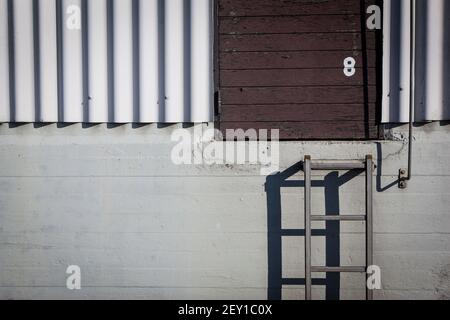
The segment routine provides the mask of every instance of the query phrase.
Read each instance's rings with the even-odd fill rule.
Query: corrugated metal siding
[[[83,122],[94,123],[207,122],[213,120],[212,42],[212,0],[34,0],[0,0],[0,122]]]
[[[450,0],[415,0],[415,50],[414,54],[415,66],[414,78],[415,86],[415,118],[416,122],[450,120]],[[384,14],[383,101],[383,122],[409,122],[410,91],[411,21],[411,0],[400,0],[398,1],[385,1]]]

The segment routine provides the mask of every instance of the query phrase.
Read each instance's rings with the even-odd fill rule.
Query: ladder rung
[[[314,215],[310,217],[312,221],[366,221],[366,216],[364,215]]]
[[[312,161],[311,164],[311,170],[344,170],[361,169],[365,169],[366,165],[365,161],[355,160],[353,161],[341,162],[337,161],[333,162],[334,161]]]
[[[301,285],[305,285],[305,279],[303,278],[282,278],[281,282],[283,286],[284,285],[291,285],[296,286]],[[327,284],[326,279],[322,278],[314,278],[316,279],[312,279],[312,284],[318,286],[326,286]]]
[[[366,267],[355,266],[337,267],[314,266],[313,266],[311,268],[311,272],[325,272],[344,273],[366,273]]]

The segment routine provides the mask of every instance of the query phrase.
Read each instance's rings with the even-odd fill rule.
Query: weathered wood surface
[[[345,0],[333,1],[277,1],[261,0],[251,1],[223,0],[219,3],[218,49],[219,85],[221,93],[221,105],[219,109],[219,127],[223,130],[230,128],[272,128],[279,127],[282,139],[379,139],[379,132],[376,121],[380,101],[377,96],[380,81],[379,72],[378,39],[376,33],[365,29],[366,7],[376,1]],[[348,78],[344,73],[344,60],[349,57],[355,58],[355,74]]]
[[[325,12],[328,14],[360,14],[361,10],[359,5],[355,5],[355,0],[327,0],[323,1],[311,0],[254,0],[221,0],[219,3],[219,16],[223,17],[246,16],[261,16],[284,15],[313,15],[322,14]],[[366,0],[367,5],[376,3],[376,0]]]

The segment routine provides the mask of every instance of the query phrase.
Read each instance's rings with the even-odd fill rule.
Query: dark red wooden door
[[[366,8],[376,1],[344,0],[284,0],[280,1],[264,0],[218,0],[218,85],[221,101],[218,111],[218,125],[220,129],[280,129],[280,139],[375,139],[379,137],[377,122],[379,77],[380,45],[379,31],[366,30]],[[354,75],[344,74],[344,62],[352,62],[353,58],[355,65]]]

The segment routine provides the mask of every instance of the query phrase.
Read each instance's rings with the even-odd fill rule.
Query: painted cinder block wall
[[[387,129],[387,140],[378,142],[283,142],[280,147],[281,169],[291,182],[281,189],[278,209],[276,189],[273,184],[277,177],[268,178],[260,175],[258,166],[220,165],[175,166],[170,159],[171,148],[177,143],[171,141],[171,134],[178,126],[159,127],[152,125],[137,128],[127,125],[111,128],[101,125],[85,128],[80,125],[16,126],[0,125],[0,299],[132,299],[264,299],[268,298],[303,299],[302,285],[277,287],[277,275],[273,268],[281,256],[283,278],[303,278],[303,237],[283,237],[281,252],[267,240],[278,235],[273,223],[280,214],[283,228],[300,230],[303,226],[303,190],[300,186],[303,176],[297,163],[307,154],[319,159],[336,159],[361,158],[371,152],[377,160],[377,190],[374,201],[375,263],[382,269],[382,290],[375,292],[375,299],[450,299],[450,188],[450,125],[435,123],[414,128],[413,178],[406,190],[400,190],[395,183],[399,168],[405,167],[407,159],[407,130],[403,127]],[[328,176],[318,175],[315,180],[327,179],[327,198],[323,188],[313,188],[313,212],[338,210],[342,213],[360,213],[364,199],[363,177],[357,177],[336,189],[336,173]],[[335,262],[337,258],[343,265],[363,263],[363,226],[356,224],[346,224],[341,227],[340,245],[315,236],[313,243],[313,263]],[[343,275],[336,288],[336,278],[329,278],[330,288],[314,287],[314,298],[360,299],[364,297],[364,279],[360,276]],[[66,267],[79,264],[82,275],[82,290],[66,289]]]

